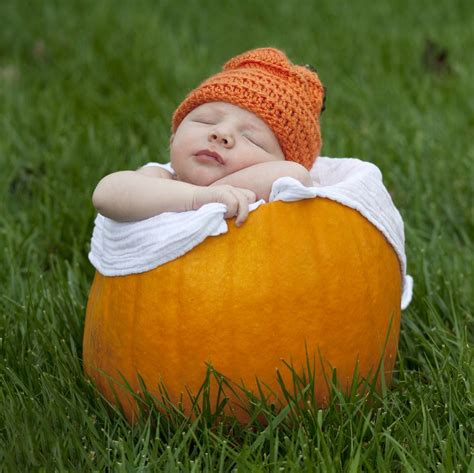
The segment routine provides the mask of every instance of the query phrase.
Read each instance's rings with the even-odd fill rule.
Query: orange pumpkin
[[[333,376],[328,368],[335,368],[340,385],[345,389],[349,388],[357,363],[359,378],[366,378],[375,372],[383,358],[385,380],[389,385],[397,349],[400,320],[401,276],[399,261],[392,247],[375,227],[356,211],[330,200],[319,198],[290,203],[272,202],[251,213],[243,227],[237,228],[231,223],[227,234],[209,238],[183,256],[145,273],[108,278],[96,272],[88,301],[83,346],[84,369],[111,402],[116,401],[108,377],[122,384],[125,378],[133,390],[140,391],[137,373],[142,377],[151,393],[159,396],[158,383],[163,382],[172,401],[177,403],[182,392],[196,393],[203,382],[208,363],[232,381],[258,394],[256,377],[276,393],[280,391],[274,368],[280,368],[285,384],[291,385],[291,372],[285,368],[284,360],[297,369],[306,365],[308,355],[322,361],[315,371],[315,396],[323,407],[328,401],[328,387],[324,376]],[[128,392],[116,387],[116,394],[129,420],[134,421],[136,406]],[[229,407],[242,422],[248,418],[233,399]]]

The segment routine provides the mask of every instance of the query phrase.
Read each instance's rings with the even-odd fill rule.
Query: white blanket
[[[145,272],[173,260],[189,251],[208,237],[226,233],[228,229],[224,216],[227,207],[220,203],[209,203],[197,210],[185,212],[167,212],[142,221],[132,222],[117,222],[98,214],[93,232],[89,258],[94,267],[105,276],[119,276]],[[288,202],[317,197],[328,198],[356,210],[379,229],[393,247],[399,259],[403,281],[401,306],[404,310],[411,301],[413,283],[413,279],[406,274],[406,258],[404,244],[404,228],[402,219],[382,181],[382,174],[374,164],[351,158],[335,158],[319,157],[310,172],[314,187],[305,187],[298,181],[289,177],[278,178],[274,183],[270,197],[270,202],[279,200]],[[249,206],[252,212],[266,201],[261,200]],[[172,172],[172,166],[153,163],[147,165],[160,166]]]

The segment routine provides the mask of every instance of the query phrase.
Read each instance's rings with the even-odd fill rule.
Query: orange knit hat
[[[319,118],[323,108],[324,96],[324,88],[313,68],[292,64],[282,51],[272,48],[258,48],[234,57],[225,64],[222,71],[210,77],[189,93],[173,114],[172,129],[174,133],[181,122],[190,111],[205,103],[219,101],[227,102],[253,112],[268,124],[277,138],[287,160],[298,162],[306,168],[310,169],[319,153],[322,143],[320,131]]]

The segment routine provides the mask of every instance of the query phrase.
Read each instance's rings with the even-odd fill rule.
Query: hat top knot
[[[223,70],[228,70],[249,67],[257,67],[264,68],[272,66],[282,70],[289,70],[291,65],[284,53],[274,48],[259,48],[254,50],[243,53],[231,59],[224,64]]]

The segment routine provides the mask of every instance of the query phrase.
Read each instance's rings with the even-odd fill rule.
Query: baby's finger
[[[227,208],[227,211],[224,216],[226,219],[234,217],[238,213],[239,203],[238,199],[237,198],[234,194],[233,192],[227,192],[222,195],[222,199],[221,202],[225,204]]]
[[[256,193],[248,189],[240,188],[235,188],[237,189],[243,193],[244,193],[247,199],[248,203],[252,203],[256,202]]]
[[[238,200],[239,205],[238,210],[236,221],[236,226],[240,226],[247,219],[249,211],[249,207],[248,196],[246,193],[240,191],[240,189],[235,189],[235,194]]]

